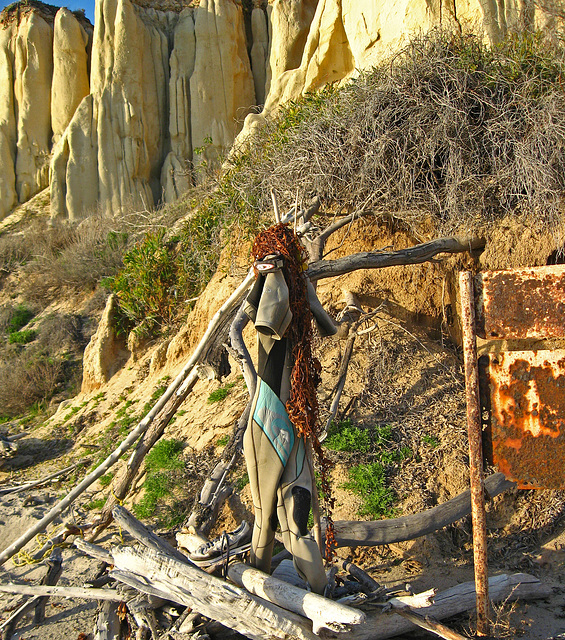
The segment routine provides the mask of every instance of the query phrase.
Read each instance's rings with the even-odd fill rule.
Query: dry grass
[[[409,46],[388,62],[340,90],[331,87],[282,108],[279,118],[258,134],[255,144],[234,162],[233,184],[247,199],[268,207],[270,188],[274,188],[290,207],[298,191],[302,201],[317,195],[335,211],[367,211],[393,218],[412,227],[431,218],[441,233],[490,223],[508,213],[526,214],[538,225],[561,225],[561,200],[565,185],[565,96],[561,82],[564,65],[563,47],[534,34],[510,38],[503,46],[489,51],[476,37],[434,33],[415,39]]]

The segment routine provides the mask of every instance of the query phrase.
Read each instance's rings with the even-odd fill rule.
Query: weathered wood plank
[[[314,640],[318,637],[313,633],[310,621],[298,615],[259,598],[236,586],[214,577],[195,567],[160,553],[148,550],[138,551],[131,548],[119,548],[112,551],[116,568],[121,572],[129,572],[135,575],[136,588],[143,590],[143,582],[147,587],[147,592],[167,597],[171,600],[187,606],[210,618],[253,639],[262,640],[273,638],[284,640],[295,638],[302,640]],[[114,571],[113,575],[120,579],[120,574]]]
[[[377,546],[414,539],[436,531],[470,514],[471,508],[470,489],[447,502],[421,513],[391,519],[376,521],[338,521],[333,524],[338,547],[347,546],[355,547],[360,546]],[[516,487],[515,483],[506,479],[503,473],[496,473],[485,479],[485,487],[489,496],[493,497],[509,489]]]
[[[365,620],[365,614],[361,611],[289,584],[241,563],[236,563],[229,566],[228,571],[228,576],[231,580],[251,593],[311,620],[313,624],[313,630],[316,634],[323,628],[335,631],[345,631],[352,625],[362,624]]]

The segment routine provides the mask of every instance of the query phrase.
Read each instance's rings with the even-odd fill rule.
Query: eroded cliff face
[[[66,9],[48,11],[37,1],[16,16],[3,13],[0,29],[0,218],[49,184],[53,216],[75,220],[96,209],[112,214],[130,207],[147,210],[162,200],[173,201],[195,181],[194,169],[203,161],[213,162],[252,129],[277,110],[280,105],[331,82],[341,82],[370,67],[403,45],[413,33],[439,26],[459,31],[482,29],[490,42],[498,42],[510,28],[551,26],[553,16],[536,8],[531,0],[402,0],[392,3],[381,0],[274,0],[267,4],[259,0],[246,12],[237,0],[172,1],[152,8],[152,3],[127,0],[97,0],[94,30]]]
[[[87,52],[89,37],[88,22],[79,19],[66,9],[62,9],[54,16],[39,9],[29,9],[3,23],[0,29],[0,160],[1,166],[0,205],[0,217],[6,215],[16,204],[24,202],[49,184],[49,165],[53,134],[60,135],[68,123],[80,101],[88,92]]]

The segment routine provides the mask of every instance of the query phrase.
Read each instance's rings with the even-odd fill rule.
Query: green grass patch
[[[98,498],[100,499],[95,499],[91,501],[84,505],[85,510],[101,510],[106,502],[106,498]]]
[[[368,515],[375,518],[385,517],[389,517],[393,515],[393,505],[395,501],[395,496],[393,490],[386,486],[385,470],[383,465],[379,462],[356,465],[349,469],[350,480],[342,485],[347,489],[361,496],[362,500],[362,504],[358,512],[360,516]]]
[[[438,447],[440,443],[439,439],[435,436],[432,436],[425,434],[422,437],[422,441],[426,444],[432,448],[436,448]]]
[[[331,450],[343,452],[356,452],[365,453],[369,451],[371,443],[368,429],[362,429],[353,425],[350,419],[347,419],[338,423],[332,422],[328,436],[324,442],[324,446]]]
[[[99,481],[102,487],[106,487],[110,485],[114,477],[114,473],[108,473],[104,475],[102,475],[99,479]]]
[[[228,434],[221,436],[217,439],[216,444],[216,446],[220,447],[224,447],[229,443],[230,437]]]
[[[229,391],[234,387],[236,383],[232,382],[221,387],[217,389],[210,393],[207,399],[207,403],[211,404],[223,401],[229,395]]]
[[[389,517],[395,514],[394,505],[397,497],[387,483],[387,470],[397,465],[403,460],[413,455],[411,451],[407,446],[398,446],[394,441],[392,428],[389,424],[375,427],[372,431],[372,442],[370,448],[370,461],[366,463],[352,466],[348,471],[350,479],[342,486],[360,496],[362,500],[358,513],[362,516],[368,515],[374,518]]]
[[[27,330],[14,331],[9,334],[9,344],[20,344],[22,345],[27,344],[33,341],[37,338],[37,331],[33,329],[25,329]]]
[[[146,478],[143,484],[144,494],[140,501],[134,507],[134,514],[141,519],[147,519],[157,514],[163,526],[173,526],[181,521],[184,514],[179,501],[173,501],[173,504],[165,507],[166,501],[171,499],[176,485],[181,481],[184,464],[181,456],[184,444],[178,440],[160,440],[147,455],[145,460],[147,472]]]
[[[236,479],[235,484],[238,491],[244,490],[242,489],[249,484],[249,477],[247,472],[244,472],[243,474]]]
[[[8,333],[11,334],[19,331],[23,327],[34,317],[34,313],[22,303],[16,306],[8,323]]]

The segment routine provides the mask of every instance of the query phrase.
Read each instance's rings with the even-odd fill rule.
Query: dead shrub
[[[280,194],[281,206],[291,207],[298,191],[303,202],[316,195],[334,211],[358,211],[394,219],[414,229],[423,221],[434,221],[437,230],[444,233],[479,227],[509,214],[527,215],[535,226],[562,226],[562,195],[565,189],[565,98],[561,82],[565,69],[563,45],[550,43],[537,33],[510,37],[500,46],[489,50],[477,36],[435,32],[414,39],[403,51],[342,89],[330,87],[282,107],[279,114],[232,163],[231,183],[240,196],[267,210],[272,187]]]
[[[9,417],[19,415],[23,413],[36,403],[41,403],[49,400],[54,394],[61,380],[63,365],[61,361],[57,359],[43,356],[32,352],[23,356],[9,358],[0,362],[0,378],[3,382],[0,386],[0,415]]]
[[[26,263],[31,258],[33,251],[31,246],[23,234],[8,234],[0,237],[0,276],[5,276],[16,271]]]
[[[120,268],[128,240],[128,233],[121,222],[99,216],[91,216],[78,225],[60,224],[49,226],[44,222],[39,222],[28,231],[27,238],[34,250],[33,260],[26,265],[25,298],[46,305],[63,288],[79,291],[93,291],[102,278],[112,275]]]

